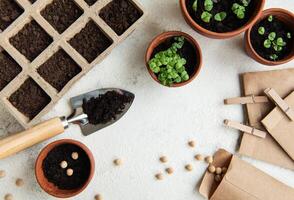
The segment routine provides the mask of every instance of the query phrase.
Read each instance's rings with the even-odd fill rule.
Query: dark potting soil
[[[110,91],[96,98],[92,98],[89,100],[84,100],[83,105],[83,109],[84,113],[88,115],[88,117],[90,124],[94,124],[95,125],[100,124],[104,124],[112,120],[115,120],[117,115],[122,113],[123,109],[124,109],[126,104],[131,102],[132,98],[128,96],[124,95],[121,94],[115,91]]]
[[[180,50],[179,48],[177,52],[182,58],[185,58],[187,62],[185,66],[186,70],[190,77],[191,76],[192,76],[196,69],[195,68],[197,65],[197,54],[196,50],[192,44],[188,41],[187,42],[186,38],[183,46]],[[151,58],[154,58],[155,55],[160,52],[169,49],[175,41],[173,37],[171,37],[163,42],[158,46],[155,48],[152,54]]]
[[[291,52],[294,47],[294,43],[293,39],[294,35],[293,28],[292,26],[292,29],[283,22],[275,17],[273,15],[273,21],[271,22],[268,21],[268,18],[266,18],[254,26],[251,31],[251,43],[255,51],[262,57],[268,60],[273,60],[269,58],[272,54],[276,54],[279,58],[276,60],[280,60],[288,56]],[[283,47],[283,50],[279,52],[276,52],[273,47],[269,48],[265,48],[264,46],[264,42],[268,37],[268,36],[271,32],[275,32],[276,34],[276,38],[281,37],[282,37],[285,42],[287,43],[285,47]],[[259,27],[264,27],[265,29],[265,34],[261,36],[258,32]],[[287,36],[287,33],[291,33],[292,38],[291,36],[290,40]]]
[[[83,11],[77,6],[73,0],[54,0],[51,4],[47,5],[44,10],[41,11],[41,15],[61,34],[83,14]]]
[[[101,10],[99,15],[115,32],[119,35],[121,35],[133,24],[142,16],[142,12],[135,7],[130,0],[113,0]]]
[[[23,13],[23,9],[13,0],[0,0],[0,30],[4,31],[9,25]]]
[[[16,35],[9,39],[10,43],[21,53],[30,61],[32,61],[48,47],[52,42],[53,41],[51,37],[42,28],[35,20],[34,20],[24,26]]]
[[[60,92],[66,84],[74,77],[79,73],[81,72],[81,68],[79,66],[64,50],[60,49],[50,58],[42,65],[37,70],[40,75],[49,83],[56,89]]]
[[[60,189],[65,190],[70,190],[77,189],[83,186],[86,182],[90,175],[91,166],[90,161],[87,155],[84,150],[77,146],[72,144],[63,144],[52,149],[44,160],[42,166],[44,174],[48,181],[52,183]],[[68,163],[68,167],[65,169],[61,168],[60,163],[65,160]],[[79,156],[77,160],[72,159],[71,155],[73,152],[77,152]],[[73,176],[68,176],[66,172],[67,168],[73,169]]]
[[[91,6],[99,0],[83,0],[90,6]]]
[[[86,25],[82,30],[69,41],[70,44],[90,63],[94,60],[112,44],[112,41],[103,33],[95,22],[91,20]]]
[[[195,21],[198,24],[204,28],[211,31],[221,33],[230,32],[234,30],[236,30],[246,24],[249,20],[253,14],[257,5],[258,1],[259,0],[251,0],[249,5],[246,8],[246,13],[244,19],[240,19],[233,13],[231,8],[234,3],[238,3],[242,5],[240,0],[218,0],[218,3],[213,3],[213,8],[210,12],[213,16],[220,12],[226,12],[227,14],[226,18],[221,22],[214,20],[214,17],[211,18],[210,23],[208,23],[204,22],[201,18],[203,11],[205,11],[204,5],[204,1],[200,1],[198,0],[198,8],[196,12],[192,9],[192,6],[195,0],[186,0],[186,3],[188,11],[190,15]]]
[[[26,116],[31,120],[32,119],[41,111],[42,111],[45,106],[51,101],[51,99],[43,90],[32,78],[28,78],[21,86],[18,90],[13,93],[9,98],[9,100],[12,104],[18,110]]]
[[[7,52],[3,51],[4,52],[0,52],[0,91],[14,79],[22,70],[22,69],[18,64]]]

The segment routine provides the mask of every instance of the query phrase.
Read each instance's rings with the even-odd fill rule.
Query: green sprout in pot
[[[174,38],[175,42],[171,45],[171,47],[164,51],[161,51],[155,54],[154,58],[151,59],[148,64],[152,72],[156,74],[158,78],[158,79],[162,84],[166,86],[170,86],[175,83],[179,83],[187,81],[190,78],[187,71],[186,72],[185,64],[187,63],[186,59],[182,58],[178,53],[178,50],[182,48],[186,39],[183,37],[176,37]]]
[[[265,28],[263,27],[259,27],[258,32],[260,35],[264,35],[265,33]]]
[[[237,3],[234,3],[232,6],[232,10],[235,15],[240,19],[244,19],[245,15],[245,11],[246,11],[245,7]]]
[[[214,17],[215,20],[220,22],[224,20],[226,18],[227,14],[226,12],[219,12],[221,13],[217,13]]]

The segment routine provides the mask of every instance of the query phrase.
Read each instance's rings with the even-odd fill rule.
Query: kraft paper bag
[[[273,111],[262,120],[262,123],[266,128],[271,135],[281,146],[288,154],[292,159],[293,161],[294,159],[294,121],[291,121],[286,115],[280,108],[276,107]],[[291,109],[294,108],[294,92],[293,92],[285,99],[284,99]]]
[[[231,154],[226,151],[221,149],[216,153],[214,157],[214,161],[213,165],[223,167],[226,163],[228,167],[227,173],[224,176],[221,182],[217,184],[214,180],[215,175],[208,172],[205,173],[204,177],[200,186],[199,192],[205,197],[211,200],[294,200],[294,189],[280,182],[272,177],[246,162]]]
[[[244,93],[245,96],[254,95],[260,95],[264,96],[264,90],[268,88],[274,88],[283,99],[290,94],[294,89],[294,69],[287,69],[285,70],[281,70],[261,72],[246,73],[241,76],[243,81]],[[289,156],[270,134],[267,135],[265,139],[259,138],[252,135],[247,134],[243,134],[240,146],[239,152],[240,154],[264,161],[286,168],[294,170],[294,162]],[[266,131],[264,127],[260,121],[276,107],[273,103],[263,103],[261,104],[246,104],[246,111],[249,125],[258,129]]]

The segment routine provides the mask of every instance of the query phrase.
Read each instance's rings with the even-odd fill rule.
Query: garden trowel
[[[100,89],[77,96],[70,99],[70,104],[74,112],[68,117],[57,117],[41,123],[29,129],[24,131],[5,138],[0,141],[0,159],[7,157],[23,150],[60,134],[72,124],[77,124],[80,126],[82,133],[86,136],[91,134],[114,123],[120,119],[128,110],[132,104],[135,97],[133,93],[123,90],[114,88],[110,88],[106,89]],[[120,113],[116,115],[114,119],[104,124],[93,125],[89,123],[88,116],[83,111],[82,106],[84,100],[88,100],[94,97],[95,98],[110,91],[114,91],[126,96],[128,96],[131,100],[130,102],[125,104],[124,109]]]

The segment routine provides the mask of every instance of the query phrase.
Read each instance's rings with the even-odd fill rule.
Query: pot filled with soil
[[[145,60],[147,68],[152,78],[159,83],[165,86],[170,87],[180,87],[185,85],[189,83],[194,80],[199,73],[201,69],[202,63],[202,53],[200,47],[195,39],[191,36],[185,33],[177,31],[171,31],[169,32],[165,32],[159,35],[153,39],[148,48],[145,56]]]
[[[265,0],[201,0],[180,0],[181,9],[184,17],[187,23],[194,29],[201,34],[207,37],[219,39],[223,39],[233,37],[243,32],[255,23],[260,16],[262,12],[265,2]]]
[[[95,167],[94,160],[93,156],[89,149],[83,144],[77,141],[66,139],[62,140],[59,140],[48,145],[42,150],[38,157],[36,162],[35,169],[36,178],[41,188],[49,194],[56,197],[61,198],[68,198],[76,195],[83,191],[86,188],[93,176]]]
[[[270,66],[283,64],[293,60],[294,56],[294,43],[293,39],[294,35],[294,14],[286,10],[277,8],[273,8],[264,11],[261,18],[249,29],[246,31],[245,38],[245,47],[248,55],[254,59],[258,62],[265,65],[270,65]]]

